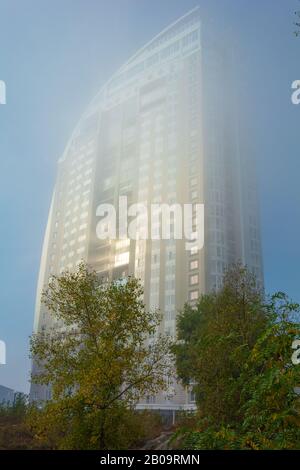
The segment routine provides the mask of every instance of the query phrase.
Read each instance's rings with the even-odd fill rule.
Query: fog
[[[56,173],[57,163],[76,124],[90,101],[109,78],[137,50],[172,22],[196,5],[200,6],[202,21],[219,38],[224,37],[233,48],[235,66],[232,71],[242,136],[257,170],[259,186],[265,282],[266,292],[283,291],[299,302],[300,259],[299,236],[299,204],[300,200],[298,140],[300,119],[300,106],[291,103],[292,82],[300,78],[299,60],[300,40],[293,33],[294,10],[299,6],[297,1],[265,0],[203,0],[198,2],[187,0],[80,0],[73,1],[0,0],[0,80],[6,84],[6,104],[0,106],[1,218],[1,293],[0,340],[6,343],[6,366],[0,365],[0,384],[22,391],[28,391],[30,364],[28,357],[28,338],[32,331],[36,287],[42,244]],[[226,94],[226,85],[221,77],[217,92]]]

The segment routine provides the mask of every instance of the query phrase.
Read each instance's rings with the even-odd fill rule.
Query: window
[[[121,266],[129,263],[129,251],[126,252],[118,254],[115,255],[115,267]]]
[[[189,399],[190,403],[195,403],[196,401],[196,396],[194,391],[192,390],[191,390],[189,395],[190,395]]]
[[[116,242],[116,248],[117,250],[128,247],[130,244],[130,239],[121,239]]]
[[[190,270],[198,269],[198,264],[199,266],[198,260],[193,260],[191,261],[190,262]]]
[[[113,177],[111,176],[106,178],[105,178],[103,182],[103,190],[106,190],[112,187],[113,185]]]
[[[154,404],[155,402],[155,396],[147,396],[146,399],[146,403],[149,404]]]
[[[193,301],[198,299],[199,295],[199,294],[198,290],[193,290],[195,291],[190,291],[190,300]]]
[[[199,278],[198,274],[193,274],[195,275],[190,276],[190,285],[193,285],[198,284],[199,280]]]
[[[192,246],[190,252],[191,255],[194,255],[198,253],[198,246]]]

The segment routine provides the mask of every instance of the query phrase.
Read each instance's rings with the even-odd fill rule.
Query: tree
[[[284,293],[278,293],[267,300],[256,287],[255,279],[240,265],[231,268],[226,274],[223,289],[219,292],[201,298],[195,310],[186,306],[179,319],[178,330],[181,343],[175,346],[179,375],[186,384],[190,379],[196,383],[198,413],[191,426],[180,432],[184,447],[196,449],[300,449],[300,434],[299,395],[296,388],[300,386],[300,366],[293,365],[291,360],[293,340],[300,338],[299,305],[291,302]],[[183,367],[190,373],[183,373]]]
[[[243,438],[243,446],[249,446],[256,449],[300,449],[300,404],[298,388],[300,384],[300,365],[294,365],[291,360],[293,340],[300,338],[299,305],[291,302],[283,292],[273,295],[268,305],[269,315],[269,322],[266,329],[257,341],[244,368],[241,380],[243,387],[243,422],[241,428],[241,434]]]
[[[220,292],[208,294],[201,297],[195,309],[187,304],[179,317],[177,326],[179,342],[174,348],[178,373],[184,384],[194,383],[197,404],[202,413],[217,422],[226,424],[239,419],[239,404],[241,397],[241,389],[238,379],[242,371],[243,365],[247,359],[256,340],[266,324],[266,317],[262,302],[262,294],[256,285],[255,279],[242,265],[238,264],[231,267],[225,275],[223,288]]]
[[[131,443],[132,432],[136,426],[134,406],[142,396],[154,394],[167,386],[167,381],[171,373],[171,363],[169,351],[170,344],[169,339],[156,333],[161,319],[159,312],[148,312],[142,300],[143,290],[138,280],[130,276],[125,282],[117,281],[106,284],[100,282],[95,272],[82,263],[76,272],[66,272],[59,276],[54,276],[43,294],[42,299],[49,312],[61,325],[44,332],[31,336],[31,353],[40,368],[40,373],[31,378],[36,383],[51,386],[52,398],[46,402],[42,411],[34,410],[44,415],[44,419],[36,420],[34,413],[31,421],[36,429],[36,434],[42,437],[53,436],[51,445],[60,448],[82,448],[112,449],[125,448]]]
[[[13,402],[1,403],[0,406],[0,450],[9,450],[22,449],[39,448],[34,441],[33,436],[26,424],[27,406],[27,396],[21,393],[16,393]]]

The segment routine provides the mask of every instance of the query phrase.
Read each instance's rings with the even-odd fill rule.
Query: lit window
[[[198,246],[192,246],[190,252],[191,255],[194,255],[198,253]]]
[[[121,266],[129,263],[129,250],[128,252],[120,253],[115,255],[115,267]]]
[[[196,274],[191,276],[190,277],[190,285],[193,285],[198,284],[199,279],[198,274]]]
[[[130,244],[130,239],[121,239],[116,242],[116,249],[118,250],[129,246]]]
[[[190,294],[190,300],[193,301],[198,299],[199,295],[199,294],[198,290],[193,290],[195,291],[191,291]]]
[[[190,270],[198,269],[198,260],[192,260],[194,261],[190,261]]]

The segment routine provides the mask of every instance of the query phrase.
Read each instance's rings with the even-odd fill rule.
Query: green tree
[[[256,285],[255,279],[242,265],[238,264],[231,267],[226,274],[224,280],[224,286],[220,292],[204,295],[200,299],[195,309],[187,304],[179,317],[177,326],[178,332],[178,342],[174,348],[178,374],[185,384],[194,383],[197,404],[202,413],[219,423],[227,424],[240,419],[239,412],[239,405],[241,398],[241,387],[238,380],[242,372],[244,363],[248,358],[253,346],[266,325],[266,313],[262,303],[263,298],[261,292]]]
[[[161,320],[159,312],[148,312],[142,300],[143,290],[138,280],[129,277],[125,282],[118,281],[105,284],[101,284],[95,272],[90,270],[86,265],[81,264],[76,272],[67,272],[52,278],[42,298],[49,312],[57,322],[56,327],[49,331],[41,332],[31,337],[31,352],[41,371],[31,379],[36,383],[51,386],[52,398],[44,404],[43,411],[36,409],[32,412],[31,423],[38,438],[45,439],[50,438],[52,447],[61,448],[78,448],[115,449],[129,447],[137,430],[136,415],[133,410],[135,404],[143,395],[151,395],[165,388],[171,372],[170,347],[169,339],[156,333]]]
[[[26,424],[26,419],[28,407],[27,402],[27,396],[21,393],[17,393],[13,402],[11,403],[0,403],[0,450],[28,449],[33,448],[39,448],[35,444],[32,433]]]
[[[299,396],[296,391],[300,384],[300,366],[292,364],[292,342],[300,337],[299,305],[291,302],[284,293],[278,293],[267,301],[256,287],[255,280],[244,267],[238,265],[231,268],[226,274],[223,289],[219,292],[201,298],[196,309],[186,306],[179,319],[178,326],[180,342],[175,347],[179,375],[186,384],[191,380],[196,383],[198,412],[189,425],[178,433],[183,437],[183,446],[187,448],[202,449],[300,449],[300,437]]]
[[[291,302],[284,293],[276,293],[268,304],[269,316],[269,322],[266,329],[257,341],[245,366],[241,380],[243,387],[243,398],[244,404],[242,408],[243,420],[241,431],[243,438],[242,446],[251,446],[256,449],[300,449],[300,413],[299,400],[300,366],[292,364],[291,357],[293,352],[291,348],[293,341],[300,338],[299,305]]]

